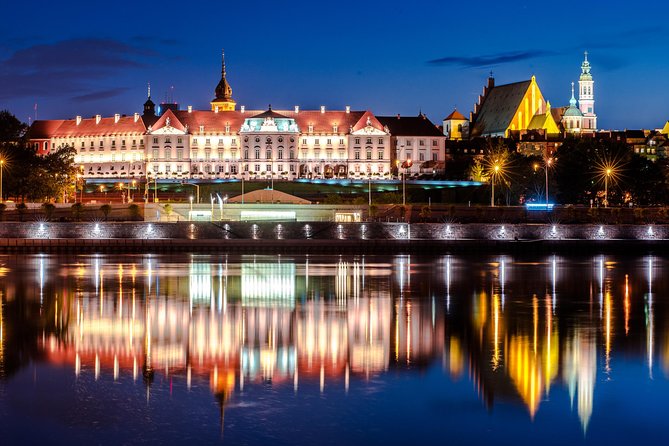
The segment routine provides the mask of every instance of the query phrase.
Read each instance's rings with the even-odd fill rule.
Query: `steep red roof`
[[[443,120],[468,120],[465,116],[460,113],[457,109],[453,109],[455,110]]]
[[[114,117],[105,118],[101,118],[100,122],[96,124],[96,119],[92,118],[82,119],[78,126],[75,120],[70,120],[62,121],[62,123],[54,133],[52,137],[73,137],[97,135],[104,136],[135,134],[141,134],[145,133],[146,129],[145,125],[141,118],[135,122],[134,116],[122,116],[117,123]]]
[[[49,139],[57,130],[62,124],[65,120],[38,120],[33,123],[29,129],[28,134],[30,139]]]
[[[368,119],[370,125],[375,128],[379,130],[384,130],[384,126],[370,111],[366,111],[360,118],[357,123],[353,127],[353,132],[357,131],[367,127]]]
[[[185,125],[177,118],[172,110],[167,109],[155,123],[151,126],[152,130],[156,130],[166,126],[167,124],[167,119],[171,120],[169,124],[172,127],[185,132],[186,130]]]
[[[254,113],[247,112],[243,114],[238,111],[220,111],[217,113],[213,111],[194,111],[190,112],[182,110],[173,113],[183,125],[187,125],[190,133],[195,134],[199,132],[200,126],[204,126],[204,133],[225,133],[226,124],[230,126],[230,133],[238,133],[245,119],[251,117]]]

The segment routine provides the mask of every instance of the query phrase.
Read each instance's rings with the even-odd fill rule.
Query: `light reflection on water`
[[[445,434],[462,435],[472,426],[487,425],[488,429],[465,433],[473,440],[506,439],[531,428],[545,442],[573,440],[600,441],[610,435],[618,442],[640,428],[638,407],[655,408],[669,396],[669,327],[664,323],[668,309],[663,271],[667,261],[657,257],[621,258],[617,257],[516,259],[505,256],[470,258],[451,256],[431,258],[414,257],[152,256],[33,256],[0,258],[0,299],[0,416],[5,420],[0,433],[16,441],[28,425],[57,427],[63,438],[114,442],[186,440],[305,443],[379,442],[394,443],[403,438],[385,432],[401,421],[412,434],[405,440],[433,440]],[[662,423],[652,424],[652,416],[643,432],[659,435],[668,433]],[[340,420],[339,428],[308,422],[326,415]],[[107,437],[111,424],[126,433]],[[395,419],[408,408],[416,409],[414,415]],[[625,420],[627,425],[608,424],[609,419]],[[396,406],[396,414],[383,413]]]

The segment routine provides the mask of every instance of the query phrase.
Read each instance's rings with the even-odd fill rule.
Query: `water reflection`
[[[651,380],[657,352],[664,375],[669,374],[669,328],[655,315],[667,312],[666,285],[659,281],[665,262],[652,256],[628,261],[600,256],[593,259],[566,260],[553,256],[530,263],[502,256],[480,261],[450,256],[439,258],[396,257],[389,259],[374,257],[217,257],[193,255],[187,258],[154,256],[8,257],[2,258],[0,296],[0,377],[7,383],[27,365],[36,361],[69,368],[77,378],[90,377],[95,381],[130,379],[144,384],[148,402],[157,375],[182,381],[189,390],[196,383],[206,382],[224,414],[226,405],[235,398],[243,399],[245,387],[259,385],[287,386],[300,393],[302,382],[315,383],[322,394],[331,386],[348,391],[352,380],[366,381],[398,371],[424,370],[439,363],[452,380],[467,380],[486,408],[492,408],[496,401],[523,404],[529,421],[535,418],[556,387],[566,390],[585,434],[593,416],[598,378],[614,379],[618,367],[637,360],[646,366]]]

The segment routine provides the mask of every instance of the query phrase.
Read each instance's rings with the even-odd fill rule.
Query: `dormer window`
[[[199,128],[200,133],[203,133],[204,131],[204,125],[200,125]]]
[[[338,126],[339,125],[335,124],[333,126],[333,133],[338,133]]]
[[[313,124],[309,124],[308,127],[308,131],[309,133],[313,133]]]

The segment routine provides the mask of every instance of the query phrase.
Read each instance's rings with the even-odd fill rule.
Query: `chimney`
[[[299,112],[299,106],[296,105],[294,108],[295,115],[296,114],[300,113]]]
[[[139,113],[134,113],[134,121],[135,123],[138,122],[140,116]]]
[[[192,113],[193,109],[192,105],[189,105],[187,108],[188,113]]]
[[[119,122],[120,118],[120,113],[119,115],[118,113],[114,115],[114,122],[115,124]]]
[[[245,113],[245,107],[243,104],[240,108],[240,112],[243,113]]]
[[[82,121],[82,117],[79,115],[77,115],[76,118],[76,125],[80,125],[81,121]]]
[[[321,113],[325,113],[325,106],[321,106],[320,109]]]
[[[99,115],[95,115],[95,120],[96,124],[99,124],[101,120],[101,115],[97,114]]]
[[[350,113],[351,109],[351,108],[348,104],[345,108],[347,114]]]

